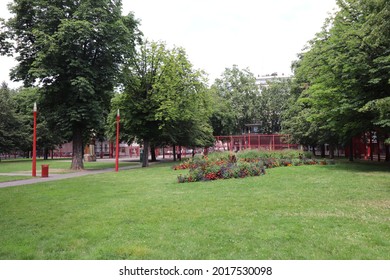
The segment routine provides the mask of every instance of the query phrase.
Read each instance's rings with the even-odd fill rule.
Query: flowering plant
[[[299,153],[296,151],[282,151],[278,153],[274,151],[267,153],[260,151],[261,157],[256,157],[256,151],[252,151],[240,154],[223,154],[213,153],[208,156],[192,158],[173,167],[174,170],[189,170],[188,176],[180,174],[178,177],[178,183],[216,180],[220,179],[243,178],[250,176],[258,176],[263,175],[266,173],[265,169],[285,166],[285,167],[305,165],[312,165],[319,164],[321,165],[334,164],[334,161],[324,159],[318,160],[313,158],[309,158],[304,154]]]

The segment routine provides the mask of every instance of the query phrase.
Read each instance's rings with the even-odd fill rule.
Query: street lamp
[[[116,158],[115,167],[115,171],[118,172],[119,166],[119,131],[120,117],[120,113],[118,108],[116,119]]]
[[[36,135],[37,117],[37,105],[38,104],[34,103],[33,112],[33,120],[34,118],[33,125],[33,146],[32,163],[32,176],[35,177],[36,177]]]

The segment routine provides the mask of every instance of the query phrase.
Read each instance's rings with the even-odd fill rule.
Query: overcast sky
[[[336,6],[336,0],[162,0],[123,0],[123,14],[133,12],[141,22],[140,28],[147,39],[164,41],[170,46],[179,46],[185,49],[191,62],[194,66],[207,72],[211,81],[220,76],[226,67],[231,67],[235,64],[242,68],[248,68],[256,75],[263,75],[275,72],[286,75],[291,74],[290,65],[307,42],[314,37],[315,33],[319,32],[327,16]],[[12,58],[0,57],[0,81],[7,81],[12,88],[16,85],[9,82],[9,69],[15,65]],[[9,14],[6,7],[9,0],[0,0],[0,17],[7,18]]]

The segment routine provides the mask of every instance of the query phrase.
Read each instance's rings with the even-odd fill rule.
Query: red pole
[[[275,135],[272,135],[273,139],[272,137],[273,149],[274,151],[275,149]]]
[[[119,166],[119,129],[120,117],[119,110],[118,108],[116,119],[116,126],[117,124],[116,131],[116,156],[115,167],[115,171],[118,172]]]
[[[37,117],[37,107],[36,103],[34,103],[33,112],[33,147],[32,164],[32,176],[35,177],[36,177],[36,135]]]

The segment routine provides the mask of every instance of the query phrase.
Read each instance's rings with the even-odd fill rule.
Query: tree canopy
[[[9,153],[14,151],[19,150],[30,143],[32,138],[28,136],[30,136],[29,129],[30,127],[26,125],[22,117],[17,113],[16,108],[16,103],[14,98],[14,93],[8,86],[4,81],[0,88],[0,153]],[[30,107],[30,112],[32,112],[32,107]]]
[[[128,137],[127,141],[131,141],[135,138],[144,145],[144,155],[143,167],[148,166],[149,147],[162,144],[197,146],[205,146],[213,144],[212,131],[209,123],[210,107],[208,100],[208,92],[202,72],[195,70],[189,61],[184,50],[180,48],[169,49],[163,42],[144,42],[139,48],[134,58],[130,60],[123,72],[124,78],[124,92],[116,95],[112,102],[112,111],[109,123],[113,122],[116,109],[120,109],[123,118],[122,131]]]
[[[279,133],[281,130],[282,114],[287,110],[289,105],[288,101],[290,97],[291,80],[288,78],[281,79],[273,79],[268,82],[266,87],[262,89],[260,94],[258,98],[259,99],[258,104],[257,114],[256,121],[261,124],[260,130],[257,133],[272,134]]]
[[[290,95],[290,79],[286,78],[275,78],[268,81],[266,85],[261,85],[257,83],[256,78],[252,72],[248,69],[240,69],[236,64],[231,68],[226,68],[221,77],[217,79],[211,88],[214,102],[213,106],[214,110],[211,119],[214,131],[214,135],[223,135],[240,134],[244,132],[248,132],[246,125],[255,125],[257,130],[251,132],[270,134],[279,133],[281,129],[282,112],[287,109],[287,101]]]
[[[298,142],[339,143],[346,144],[353,137],[367,131],[377,130],[384,134],[389,133],[389,114],[390,78],[389,73],[390,63],[389,42],[390,38],[388,18],[390,11],[390,2],[383,0],[374,1],[370,0],[338,0],[339,11],[327,20],[322,29],[309,44],[308,48],[300,55],[300,59],[294,63],[295,79],[293,104],[286,116],[283,126],[286,132],[291,133]]]
[[[240,69],[236,64],[231,68],[226,68],[220,78],[216,79],[212,87],[216,105],[212,119],[214,131],[218,135],[241,134],[245,128],[245,124],[252,123],[258,115],[259,105],[259,88],[256,84],[256,79],[253,73],[251,73],[249,69]]]
[[[0,39],[2,53],[16,52],[18,64],[11,73],[12,79],[24,81],[25,86],[39,86],[41,93],[41,113],[45,114],[50,125],[60,131],[72,133],[73,147],[73,156],[72,169],[82,169],[83,134],[87,133],[101,124],[102,112],[108,111],[111,97],[121,65],[133,54],[136,40],[138,36],[137,23],[132,14],[121,16],[122,5],[120,0],[83,0],[71,1],[55,0],[51,1],[41,0],[20,0],[10,3],[9,8],[14,15],[2,28]]]

